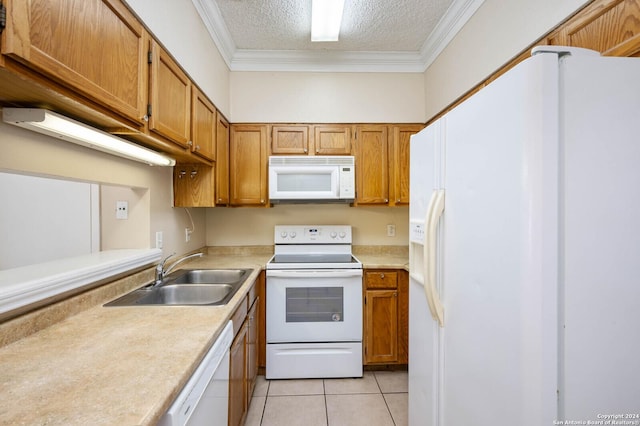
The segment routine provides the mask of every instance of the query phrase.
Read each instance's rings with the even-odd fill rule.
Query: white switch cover
[[[128,202],[126,201],[117,201],[116,204],[116,219],[128,219]]]
[[[163,233],[162,231],[158,231],[155,235],[156,239],[156,248],[158,249],[162,249],[163,247]]]

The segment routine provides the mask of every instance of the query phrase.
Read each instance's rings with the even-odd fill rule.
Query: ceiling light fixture
[[[338,41],[342,18],[344,5],[344,0],[312,0],[312,15],[311,38],[311,42],[319,42]]]
[[[3,122],[53,137],[97,150],[151,165],[166,166],[175,166],[175,160],[159,153],[142,147],[110,134],[45,109],[23,108],[3,108]]]

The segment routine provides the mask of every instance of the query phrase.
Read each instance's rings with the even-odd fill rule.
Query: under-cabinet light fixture
[[[311,37],[311,42],[317,42],[338,41],[339,33],[343,14],[344,0],[312,0],[312,14]]]
[[[12,108],[4,107],[3,112],[3,122],[10,124],[63,140],[111,154],[152,165],[163,166],[175,166],[175,160],[159,153],[142,147],[113,135],[94,128],[69,118],[45,109],[27,108]]]

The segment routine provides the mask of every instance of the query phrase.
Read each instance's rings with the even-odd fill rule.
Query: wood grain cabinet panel
[[[229,171],[230,160],[229,156],[230,132],[230,126],[228,122],[218,110],[216,125],[216,161],[215,168],[216,172],[215,185],[215,190],[216,204],[221,205],[228,205],[230,201],[229,186]]]
[[[152,40],[151,47],[152,57],[150,79],[150,103],[149,130],[166,138],[184,148],[189,148],[191,129],[191,98],[192,84],[188,77],[166,51],[156,42]]]
[[[309,152],[309,126],[305,125],[274,125],[272,128],[272,132],[271,153],[275,155],[307,155]]]
[[[208,160],[216,161],[216,134],[217,110],[213,104],[197,87],[193,86],[192,91],[191,124],[191,148],[192,152]]]
[[[352,151],[351,146],[352,144],[351,139],[352,129],[350,125],[313,125],[314,132],[313,145],[315,154],[320,155],[351,155]]]
[[[365,125],[363,126],[356,126],[355,144],[356,170],[356,204],[387,204],[389,200],[388,157],[388,130],[387,126],[381,125]]]
[[[248,326],[245,321],[240,328],[233,341],[230,350],[229,394],[228,426],[241,426],[244,422],[247,404],[246,379],[247,339]]]
[[[230,189],[231,193],[230,204],[237,206],[243,205],[266,206],[268,199],[267,176],[268,151],[267,140],[267,125],[243,125],[231,125],[230,152]]]
[[[2,53],[39,73],[134,122],[140,124],[144,122],[147,100],[147,54],[149,37],[142,24],[119,0],[59,0],[53,1],[35,0],[29,1],[3,0],[7,11],[7,23],[2,35]]]
[[[400,270],[367,270],[364,274],[364,357],[364,365],[381,364],[408,364],[408,272]]]
[[[390,205],[409,205],[410,173],[410,137],[424,128],[422,125],[397,125],[390,128],[391,139],[389,145],[389,195]]]
[[[177,164],[174,167],[174,206],[179,207],[213,207],[215,204],[214,190],[215,182],[215,169],[208,165],[193,163],[195,164]]]
[[[586,48],[595,50],[607,56],[638,56],[640,52],[640,0],[604,0],[594,2],[560,29],[556,34],[549,39],[551,44]]]

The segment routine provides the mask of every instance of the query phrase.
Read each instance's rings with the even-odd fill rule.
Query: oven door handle
[[[362,277],[362,269],[348,269],[346,270],[267,270],[266,275],[267,277],[288,278],[337,278],[358,277]]]

